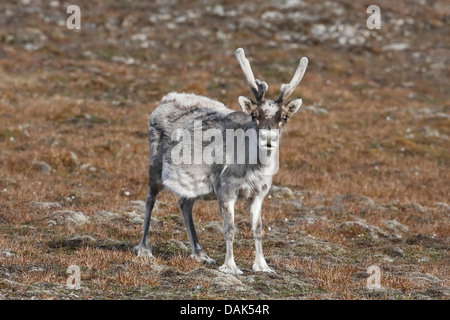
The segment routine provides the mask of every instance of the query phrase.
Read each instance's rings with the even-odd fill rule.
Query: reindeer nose
[[[260,142],[262,146],[271,147],[276,146],[276,145],[278,141],[279,134],[277,129],[261,129],[260,132]]]

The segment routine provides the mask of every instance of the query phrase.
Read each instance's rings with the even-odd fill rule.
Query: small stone
[[[390,246],[382,248],[384,252],[390,256],[391,257],[404,257],[404,251],[399,247],[393,247]]]
[[[133,211],[129,212],[124,212],[124,215],[128,217],[129,220],[130,218],[130,220],[136,217],[140,217],[142,215],[137,214],[136,211]]]
[[[144,220],[142,217],[137,217],[139,216],[132,218],[130,221],[131,223],[136,224],[143,224]]]
[[[300,110],[304,111],[302,112],[309,111],[317,115],[324,115],[328,114],[328,111],[324,108],[312,106],[305,106],[307,107],[302,107]]]
[[[428,273],[414,272],[412,272],[407,274],[408,278],[409,279],[413,281],[417,284],[428,285],[442,285],[443,281],[435,276],[432,275]]]
[[[276,2],[276,6],[283,9],[297,9],[300,7],[304,7],[305,5],[306,4],[302,1],[304,0],[286,0],[282,1],[278,1]]]
[[[110,212],[106,211],[100,211],[94,215],[94,219],[101,222],[108,221],[112,220],[119,219],[122,217],[119,213]]]
[[[269,195],[273,198],[286,199],[290,199],[294,198],[294,194],[292,190],[290,188],[286,187],[282,187],[274,185],[272,185],[269,191]]]
[[[410,47],[409,44],[405,43],[395,43],[387,45],[386,45],[381,48],[382,51],[391,51],[389,50],[396,51],[403,51],[409,48]]]
[[[69,152],[69,156],[73,164],[74,163],[76,165],[78,165],[79,161],[77,156],[74,152],[70,151],[72,152]]]
[[[19,228],[23,230],[35,231],[36,229],[36,227],[29,225],[23,225]]]
[[[348,221],[339,225],[338,229],[342,234],[346,235],[351,238],[356,238],[365,236],[371,239],[377,239],[381,236],[384,237],[388,237],[387,233],[383,231],[378,227],[366,224],[362,222],[354,221]]]
[[[172,240],[169,240],[169,251],[184,251],[188,252],[190,251],[188,247],[182,242],[178,240],[174,239],[170,239]]]
[[[342,206],[342,205],[346,206],[354,204],[357,205],[365,207],[372,207],[375,205],[374,201],[370,198],[362,195],[356,194],[343,194],[345,195],[340,195],[334,198],[332,202],[333,206]]]
[[[427,208],[422,206],[422,205],[415,203],[410,203],[408,204],[403,205],[400,207],[404,210],[410,211],[411,210],[416,212],[423,213],[427,212]]]
[[[223,274],[218,277],[215,277],[212,281],[213,284],[218,286],[221,287],[232,287],[235,291],[236,287],[241,287],[244,285],[243,284],[239,279],[234,276],[230,274]]]
[[[405,233],[409,231],[409,227],[401,223],[394,219],[395,220],[382,220],[384,226],[389,230],[395,233],[401,232],[399,233]]]
[[[26,28],[21,28],[17,30],[15,35],[17,43],[21,43],[25,50],[30,51],[34,51],[42,48],[48,39],[47,37],[40,29],[31,27],[24,27]]]
[[[30,205],[34,207],[38,207],[43,209],[56,208],[60,208],[62,207],[60,203],[54,202],[30,202]]]
[[[223,223],[220,221],[209,221],[211,222],[206,222],[202,224],[202,230],[208,230],[219,233],[219,234],[223,232]]]
[[[189,272],[188,274],[190,278],[206,280],[219,289],[224,290],[231,290],[243,291],[248,290],[248,287],[239,279],[235,276],[230,274],[225,274],[217,270],[209,269],[204,267],[200,267]]]
[[[425,137],[436,137],[436,138],[440,137],[440,134],[438,130],[433,130],[428,127],[429,126],[424,126],[421,130],[421,131]]]
[[[78,235],[69,239],[70,241],[74,241],[91,242],[96,242],[97,240],[93,237],[89,235]]]
[[[51,170],[51,166],[45,162],[43,161],[35,161],[32,167],[40,172],[45,174],[49,174]]]
[[[440,202],[436,202],[435,204],[434,202],[434,207],[436,207],[441,208],[447,210],[450,214],[450,205],[446,204],[448,203]]]
[[[0,256],[4,257],[5,258],[9,258],[15,255],[11,250],[7,249],[1,249],[0,252]]]
[[[142,42],[147,40],[147,36],[145,34],[139,33],[138,34],[134,34],[131,36],[131,40],[134,41],[138,42]]]
[[[225,16],[225,11],[223,6],[221,5],[217,5],[212,9],[212,13],[221,17]]]
[[[77,226],[80,226],[85,224],[89,222],[90,219],[81,212],[76,212],[68,210],[63,210],[61,211],[57,211],[52,213],[49,218],[47,222],[47,224],[52,226],[59,225],[66,225],[73,224]]]
[[[266,11],[261,15],[261,19],[264,20],[277,22],[278,21],[282,21],[284,18],[284,16],[281,12],[277,11]]]
[[[145,213],[146,207],[145,202],[140,200],[131,200],[130,203],[132,206],[133,210]]]

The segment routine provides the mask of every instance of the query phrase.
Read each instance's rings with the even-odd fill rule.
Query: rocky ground
[[[438,221],[448,223],[449,205],[437,202],[432,208],[413,204],[400,206],[390,203],[379,204],[367,197],[356,194],[347,194],[335,197],[330,204],[307,206],[301,202],[305,191],[295,191],[289,188],[273,186],[266,206],[283,209],[283,216],[266,223],[264,242],[267,259],[276,274],[255,273],[251,271],[253,241],[251,237],[245,212],[237,210],[236,258],[245,273],[241,276],[223,274],[214,267],[207,267],[188,259],[190,252],[181,216],[175,212],[167,212],[165,202],[158,201],[155,216],[152,220],[152,237],[156,258],[148,260],[131,255],[132,241],[120,240],[113,234],[108,237],[98,236],[92,229],[98,227],[113,231],[119,225],[131,233],[141,228],[145,202],[135,200],[118,212],[100,211],[91,216],[69,210],[61,210],[59,203],[31,202],[27,204],[42,213],[43,221],[30,221],[14,230],[3,223],[2,227],[6,234],[15,234],[13,249],[2,246],[1,286],[3,298],[56,298],[60,299],[83,298],[216,299],[239,298],[273,299],[350,299],[354,298],[397,299],[447,299],[450,293],[448,285],[448,239],[445,235],[416,233],[408,224]],[[224,262],[224,245],[221,234],[221,221],[196,222],[207,253],[218,262]],[[56,279],[67,277],[65,265],[57,260],[81,266],[81,288],[77,290],[68,289],[65,282]],[[367,267],[375,265],[381,269],[380,290],[367,289]],[[39,247],[42,256],[30,256],[31,247]],[[33,277],[46,278],[35,282]]]
[[[448,48],[450,7],[445,1],[389,2],[324,1],[205,1],[75,1],[82,13],[81,31],[66,29],[66,4],[61,1],[2,1],[0,13],[0,299],[440,299],[450,298],[449,234],[450,228],[450,117]],[[235,260],[244,272],[243,276],[224,275],[215,267],[204,266],[189,258],[189,242],[173,194],[161,193],[151,223],[151,241],[155,258],[150,260],[135,257],[131,251],[140,239],[146,190],[148,152],[146,126],[148,115],[165,93],[174,90],[208,95],[237,110],[237,96],[250,94],[234,57],[234,49],[244,47],[257,77],[269,82],[269,98],[278,95],[280,84],[289,81],[301,56],[308,56],[310,63],[301,85],[293,96],[303,98],[302,111],[290,122],[280,150],[280,168],[263,208],[265,256],[276,274],[252,273],[253,245],[245,204],[236,205]],[[216,203],[199,201],[193,211],[203,250],[220,264],[224,261],[225,247]],[[366,8],[373,3],[381,7],[382,23],[380,31],[366,28]],[[69,289],[66,283],[69,265],[80,266],[81,289]],[[380,290],[367,289],[368,268],[373,265],[380,267]]]

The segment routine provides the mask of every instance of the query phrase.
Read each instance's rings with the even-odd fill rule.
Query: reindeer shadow
[[[88,236],[83,237],[77,237],[69,239],[57,239],[47,242],[47,247],[54,249],[58,249],[66,251],[74,251],[80,248],[90,248],[113,251],[111,250],[124,251],[128,251],[132,252],[133,245],[132,243],[108,240],[96,240]]]

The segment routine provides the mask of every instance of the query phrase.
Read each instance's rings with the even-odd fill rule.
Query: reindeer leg
[[[153,257],[150,246],[148,240],[148,234],[150,226],[151,215],[154,205],[156,201],[156,197],[160,190],[158,186],[154,185],[148,188],[148,191],[146,199],[146,209],[143,226],[143,234],[140,242],[134,249],[135,254],[140,257]]]
[[[226,243],[226,255],[224,264],[219,268],[220,271],[231,274],[239,275],[243,273],[237,266],[234,259],[233,247],[233,243],[235,234],[234,215],[234,206],[236,199],[229,199],[225,200],[223,199],[219,199],[219,209],[221,213],[223,220],[223,228],[224,236]]]
[[[262,228],[261,209],[264,197],[263,195],[258,195],[248,201],[248,206],[250,214],[251,224],[251,229],[254,237],[255,243],[255,258],[254,263],[252,269],[255,272],[269,272],[274,273],[274,271],[268,266],[263,254],[262,243]]]
[[[192,251],[191,257],[197,261],[202,262],[208,265],[217,265],[215,261],[204,253],[198,239],[195,228],[192,211],[196,199],[179,198],[178,204],[184,220],[186,228],[189,238]]]

